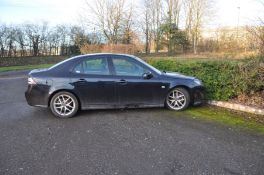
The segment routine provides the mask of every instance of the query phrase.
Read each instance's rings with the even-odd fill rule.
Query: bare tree
[[[56,31],[59,35],[60,52],[61,55],[67,55],[68,52],[67,47],[67,43],[69,39],[69,27],[66,25],[57,25],[56,27]]]
[[[188,34],[189,38],[190,41],[191,39],[193,50],[193,51],[196,55],[197,51],[197,48],[199,40],[199,39],[201,36],[201,30],[204,23],[205,18],[208,13],[209,12],[211,3],[210,0],[186,0],[185,3],[186,23],[186,30]]]
[[[22,27],[23,26],[16,26],[15,29],[15,39],[19,46],[20,50],[20,56],[25,56],[26,52],[25,50],[26,48],[26,38],[25,38],[26,36],[25,32]]]
[[[162,21],[161,22],[162,16],[162,1],[160,0],[153,0],[151,5],[150,7],[151,13],[150,11],[150,16],[152,16],[151,21],[151,32],[152,32],[155,45],[155,51],[157,54],[160,48],[161,34],[160,28]]]
[[[262,55],[264,55],[264,22],[263,24],[254,26],[248,26],[247,29],[250,34],[251,34],[252,38],[252,40],[254,40],[257,45],[259,52]]]
[[[1,24],[3,25],[0,25],[0,43],[1,57],[4,57],[5,55],[5,45],[7,30],[7,26],[5,24]]]
[[[16,49],[14,43],[15,45],[15,30],[13,26],[9,26],[6,31],[6,44],[8,51],[8,52],[7,56],[10,57],[13,55],[16,56]]]
[[[133,18],[133,14],[134,12],[133,7],[131,4],[129,8],[125,13],[124,11],[124,16],[122,22],[121,29],[123,34],[122,35],[122,39],[123,37],[122,42],[124,44],[130,44],[132,43],[132,39],[133,35],[132,37],[133,31],[132,32]]]
[[[40,40],[39,51],[41,55],[47,55],[48,51],[47,46],[47,38],[49,33],[49,29],[48,22],[44,21],[43,20],[40,26]]]
[[[143,8],[144,14],[143,21],[144,25],[143,26],[143,30],[145,37],[145,53],[148,54],[150,53],[151,37],[151,16],[150,18],[151,10],[150,8],[152,0],[145,0],[144,3],[144,10]]]
[[[261,55],[264,55],[264,17],[258,17],[257,24],[256,24],[253,26],[247,26],[247,29],[250,34],[251,34],[252,38],[257,44],[258,49]],[[263,10],[264,8],[264,0],[259,0],[260,5],[262,5]]]
[[[122,22],[124,18],[125,14],[124,12],[125,8],[125,0],[96,0],[93,6],[91,3],[87,1],[86,2],[87,5],[92,13],[96,19],[96,23],[92,23],[95,25],[101,30],[109,42],[109,43],[113,44],[117,44],[118,40],[119,40],[122,26]],[[88,18],[91,17],[90,15]],[[90,19],[86,19],[89,20],[90,22]]]
[[[167,21],[171,24],[173,24],[178,28],[179,28],[180,16],[181,9],[182,5],[182,1],[180,0],[167,0],[165,1],[167,14],[166,17]]]
[[[167,38],[168,42],[167,41],[168,53],[170,54],[172,53],[173,45],[175,38],[171,35],[173,35],[174,31],[179,29],[179,19],[181,8],[181,1],[179,0],[167,0],[165,1],[167,14],[165,16],[166,21],[164,22],[163,26],[166,25],[168,33],[167,31],[167,35],[168,34]]]
[[[70,38],[71,52],[76,53],[80,53],[80,50],[81,46],[85,45],[86,44],[91,44],[90,39],[89,41],[89,36],[85,31],[83,27],[77,26],[71,26],[69,36]]]
[[[76,26],[58,25],[53,27],[49,27],[47,22],[42,22],[40,23],[30,23],[18,24],[14,26],[10,25],[0,24],[0,57],[23,56],[29,56],[52,55],[50,54],[61,55],[70,54],[70,48],[76,48],[71,50],[71,53],[75,53],[82,44],[90,42],[89,37],[89,33],[85,31],[82,27]]]
[[[58,55],[59,40],[60,38],[59,34],[58,34],[56,29],[55,28],[51,28],[53,29],[49,31],[48,38],[47,38],[49,49],[49,55]]]
[[[39,45],[41,42],[41,32],[40,32],[41,30],[39,25],[37,24],[31,24],[29,23],[25,25],[25,31],[29,41],[30,53],[34,56],[38,56],[39,54]]]

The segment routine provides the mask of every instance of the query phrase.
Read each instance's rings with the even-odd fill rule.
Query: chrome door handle
[[[77,81],[82,83],[83,82],[87,82],[85,79],[81,78]]]
[[[123,80],[118,81],[119,84],[123,85],[127,84],[127,81],[122,79]]]

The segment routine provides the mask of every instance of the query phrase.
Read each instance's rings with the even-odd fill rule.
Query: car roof
[[[132,55],[127,54],[123,54],[107,53],[93,53],[91,54],[87,54],[75,56],[69,58],[63,61],[56,64],[49,68],[50,69],[52,69],[64,64],[65,63],[69,63],[73,61],[87,57],[94,56],[106,55],[119,56],[128,56],[128,57],[136,59],[136,57]]]
[[[135,57],[135,56],[127,54],[115,53],[90,53],[92,54],[89,54],[79,55],[74,58],[81,57],[92,56],[105,55],[109,55],[116,56],[114,55],[118,56],[122,56]]]

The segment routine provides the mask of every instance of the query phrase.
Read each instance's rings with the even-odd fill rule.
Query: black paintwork
[[[181,86],[187,89],[191,95],[192,103],[193,104],[202,102],[204,87],[194,81],[196,78],[174,73],[161,72],[152,67],[138,58],[130,55],[116,54],[91,54],[89,55],[84,55],[71,58],[64,61],[48,69],[37,69],[30,72],[28,76],[33,78],[37,84],[33,85],[28,85],[28,88],[25,94],[28,104],[34,106],[39,106],[48,107],[51,98],[57,91],[68,91],[76,95],[80,103],[81,109],[117,108],[132,107],[153,107],[164,106],[165,99],[167,94],[172,88]],[[98,57],[106,59],[110,70],[110,75],[90,75],[77,73],[73,72],[73,68],[81,61],[85,59],[95,58]],[[115,75],[115,71],[112,60],[112,57],[117,57],[132,60],[146,69],[150,75],[140,76],[119,76]]]

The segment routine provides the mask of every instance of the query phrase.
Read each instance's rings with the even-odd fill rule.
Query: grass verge
[[[12,71],[23,70],[29,70],[39,68],[47,68],[53,65],[54,64],[41,64],[37,65],[33,65],[19,66],[14,66],[4,67],[0,67],[0,72]]]
[[[257,118],[261,117],[262,119],[262,116],[257,116],[250,114],[245,113],[241,114],[236,112],[227,110],[223,108],[208,106],[205,106],[201,107],[194,107],[190,108],[183,112],[189,114],[188,116],[190,116],[199,120],[223,124],[227,126],[250,130],[264,135],[264,123],[257,122],[258,120]]]

